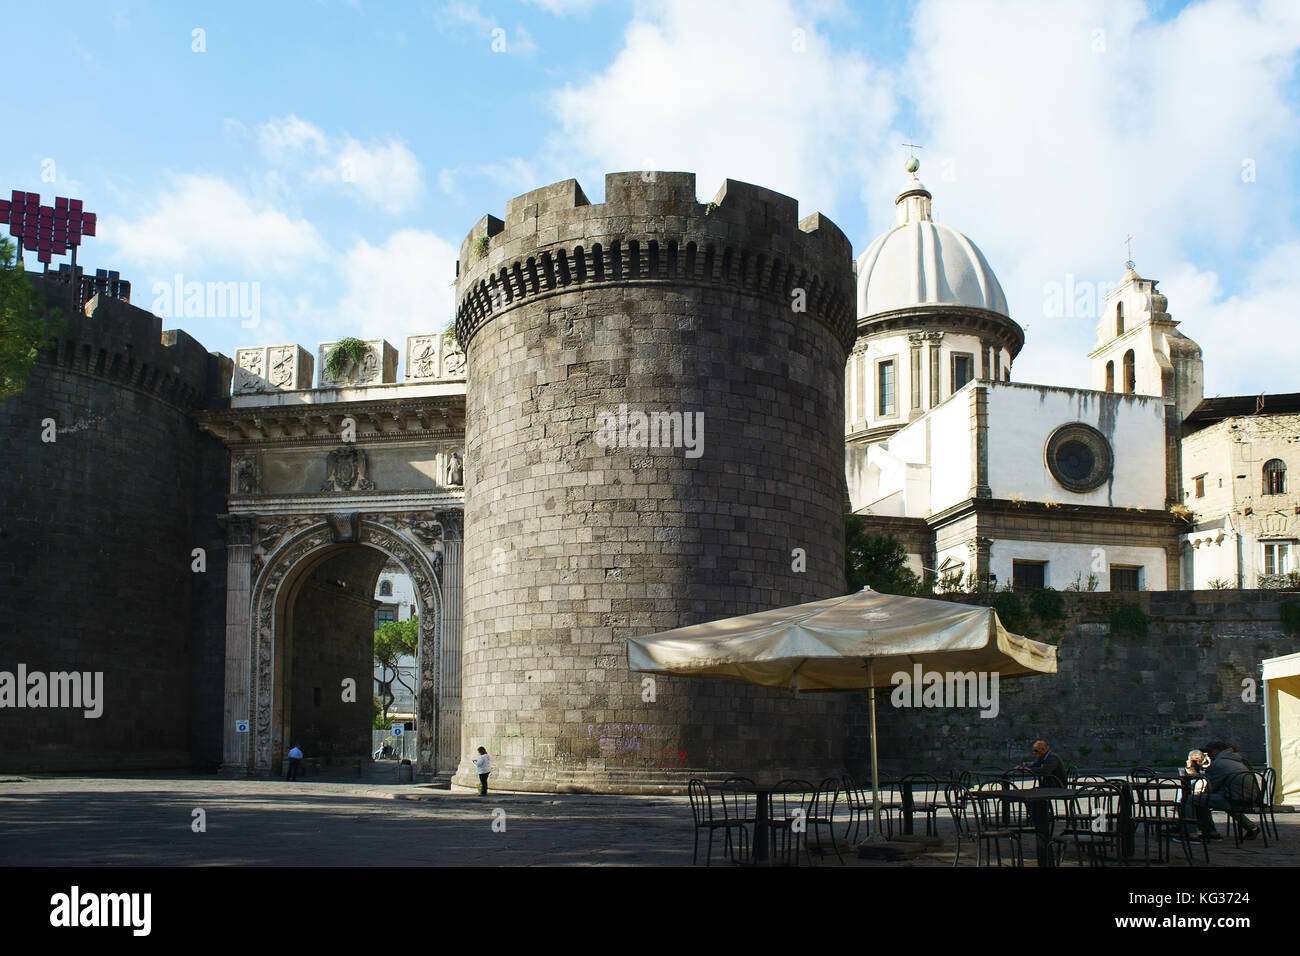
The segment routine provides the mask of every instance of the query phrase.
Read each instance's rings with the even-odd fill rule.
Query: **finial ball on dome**
[[[915,174],[919,168],[920,164],[919,159],[912,155],[907,162],[905,167],[908,173]]]

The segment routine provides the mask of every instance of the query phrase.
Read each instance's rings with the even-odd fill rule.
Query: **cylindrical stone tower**
[[[634,172],[607,175],[605,204],[591,205],[574,179],[536,190],[509,202],[504,221],[486,216],[467,237],[459,253],[457,331],[467,350],[463,747],[457,783],[478,784],[469,759],[484,745],[493,759],[493,786],[509,789],[631,792],[684,787],[689,776],[727,772],[823,775],[842,766],[845,695],[796,696],[731,682],[654,678],[628,672],[625,641],[632,636],[844,593],[844,367],[855,338],[852,248],[840,229],[817,214],[798,221],[795,199],[730,179],[708,205],[696,201],[694,174]]]

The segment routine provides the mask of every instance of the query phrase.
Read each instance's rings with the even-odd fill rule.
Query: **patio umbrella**
[[[875,689],[896,686],[892,676],[900,671],[912,676],[914,669],[997,674],[999,678],[1057,671],[1055,647],[1008,633],[992,608],[938,600],[884,594],[866,588],[849,595],[699,624],[627,640],[629,665],[633,672],[738,680],[770,688],[802,691],[869,690],[874,839],[881,839]]]

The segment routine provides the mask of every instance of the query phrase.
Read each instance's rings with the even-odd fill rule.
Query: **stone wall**
[[[0,709],[0,771],[105,770],[191,766],[219,757],[219,707],[225,567],[214,518],[228,468],[223,447],[197,429],[190,411],[226,401],[231,363],[181,332],[163,332],[159,318],[123,302],[100,299],[90,318],[74,309],[65,288],[36,279],[33,284],[61,310],[67,326],[56,347],[41,356],[23,392],[0,405],[0,445],[6,449],[6,475],[0,487],[0,612],[5,632],[0,647],[0,670],[103,672],[103,716],[88,719],[80,709]],[[192,571],[192,549],[206,547],[206,572]],[[46,418],[56,422],[56,441],[41,441]]]
[[[846,701],[832,695],[801,699],[736,683],[656,679],[654,701],[627,667],[626,637],[843,594],[843,365],[854,338],[850,244],[836,227],[816,214],[798,222],[794,199],[730,180],[708,206],[696,201],[693,174],[611,173],[604,205],[590,205],[574,180],[539,189],[509,202],[505,220],[485,217],[460,250],[458,331],[467,348],[466,505],[463,744],[459,783],[477,783],[468,760],[480,744],[491,752],[496,787],[538,790],[584,787],[609,791],[678,787],[696,773],[806,773],[843,764],[839,741]],[[704,416],[703,444],[697,457],[684,448],[602,445],[600,414],[618,414],[621,404],[631,410]],[[793,570],[795,548],[806,550],[806,570]]]
[[[1300,594],[1269,591],[1222,591],[1062,594],[1068,618],[1052,627],[1036,619],[1030,624],[1040,640],[1059,640],[1059,674],[1018,678],[999,683],[999,715],[983,719],[972,709],[895,708],[887,691],[877,691],[881,765],[886,769],[945,773],[952,768],[1008,767],[1028,757],[1033,740],[1045,738],[1067,762],[1082,768],[1125,768],[1142,765],[1182,765],[1188,750],[1218,738],[1232,742],[1256,764],[1264,764],[1263,704],[1260,663],[1264,659],[1300,651],[1300,635],[1283,634],[1278,610],[1282,600],[1300,601]],[[1123,604],[1137,604],[1149,620],[1146,638],[1111,634],[1111,613]],[[866,710],[858,714],[851,749],[854,772],[866,771]],[[1245,679],[1255,680],[1255,701],[1242,701]]]

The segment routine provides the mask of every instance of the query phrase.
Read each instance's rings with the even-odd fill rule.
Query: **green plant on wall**
[[[22,391],[41,350],[51,347],[66,325],[56,310],[47,310],[35,291],[15,253],[16,247],[7,240],[0,240],[0,402]]]
[[[485,258],[489,252],[490,241],[487,235],[476,237],[472,245],[472,249],[475,256],[479,259]]]
[[[1051,588],[1045,588],[1033,593],[1030,598],[1030,609],[1039,619],[1045,622],[1057,621],[1065,617],[1062,597],[1056,590]]]
[[[1148,631],[1148,620],[1145,614],[1139,606],[1134,604],[1127,604],[1112,612],[1110,616],[1111,635],[1118,637],[1146,638]]]
[[[353,337],[345,337],[334,344],[327,354],[325,364],[327,374],[334,379],[342,378],[348,369],[349,363],[359,366],[367,354],[369,347],[364,341]]]

